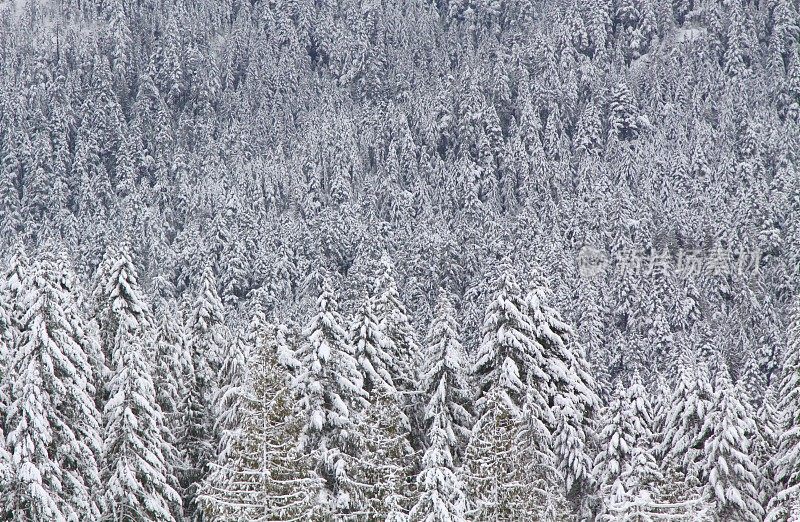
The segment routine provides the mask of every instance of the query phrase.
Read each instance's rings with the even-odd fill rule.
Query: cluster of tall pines
[[[795,0],[0,0],[0,519],[32,521],[463,520],[800,520],[800,310],[800,99],[800,4]]]
[[[419,339],[398,287],[390,258],[384,254],[374,284],[364,289],[353,314],[342,315],[330,278],[321,279],[318,296],[304,324],[282,324],[270,319],[257,300],[250,321],[231,320],[219,296],[213,269],[206,269],[192,301],[150,303],[142,287],[125,241],[120,247],[109,247],[87,291],[66,256],[40,251],[32,261],[19,245],[0,286],[0,341],[2,428],[0,440],[0,511],[4,520],[214,521],[319,520],[461,521],[472,520],[775,520],[794,520],[800,516],[800,306],[795,312],[778,392],[756,396],[760,370],[750,364],[735,382],[724,357],[683,348],[672,373],[645,384],[639,367],[602,393],[577,335],[554,308],[547,278],[537,271],[519,275],[508,262],[500,262],[480,329],[481,340],[474,354],[466,352],[451,296],[441,290],[426,336]]]

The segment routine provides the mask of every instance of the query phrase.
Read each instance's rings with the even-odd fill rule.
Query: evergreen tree
[[[455,311],[447,295],[442,290],[439,297],[435,316],[426,339],[426,350],[424,364],[421,374],[420,387],[427,401],[424,414],[426,428],[430,433],[435,423],[446,437],[447,451],[457,464],[469,439],[473,421],[471,410],[471,393],[467,379],[467,361],[465,351],[458,339]],[[435,451],[443,451],[442,447]],[[431,439],[428,444],[434,444]]]
[[[296,441],[302,427],[301,418],[295,408],[294,394],[289,384],[289,375],[279,361],[278,328],[268,323],[261,311],[254,313],[249,329],[248,341],[250,354],[242,376],[241,393],[236,394],[231,409],[236,412],[238,421],[223,438],[227,445],[221,453],[225,455],[224,461],[214,465],[203,486],[200,502],[209,521],[290,520],[324,520],[330,515],[322,494],[324,482],[313,470],[312,458],[297,450]]]
[[[214,427],[215,440],[218,448],[217,462],[223,463],[226,457],[225,450],[229,445],[225,438],[234,428],[238,421],[239,412],[237,410],[238,396],[243,393],[242,384],[247,362],[250,358],[249,346],[240,334],[229,344],[228,352],[224,360],[218,379],[219,385],[215,391],[215,395],[213,407]]]
[[[634,98],[628,86],[624,83],[620,83],[615,86],[610,93],[609,112],[609,122],[611,131],[619,140],[628,141],[636,139],[639,133],[638,108]]]
[[[731,16],[727,33],[727,44],[723,58],[723,67],[726,73],[733,77],[740,76],[746,71],[747,66],[745,62],[746,55],[745,32],[743,24],[741,8],[735,4],[732,4]]]
[[[403,412],[397,391],[379,387],[372,390],[369,404],[360,416],[357,427],[361,441],[359,454],[353,472],[364,499],[357,512],[370,519],[385,520],[393,520],[406,514],[413,497],[413,481],[414,473],[418,466],[417,457],[410,443],[410,425]]]
[[[338,306],[330,282],[326,279],[323,283],[317,302],[317,312],[305,328],[302,335],[303,339],[296,355],[300,365],[294,379],[301,395],[300,403],[303,417],[299,445],[305,452],[313,454],[317,462],[315,468],[318,474],[324,478],[331,497],[330,502],[333,510],[345,512],[358,509],[361,501],[352,478],[352,461],[360,444],[355,426],[356,412],[367,406],[366,393],[362,390],[363,380],[351,347],[347,341],[347,334],[341,325],[342,319],[337,310]]]
[[[415,401],[415,393],[418,388],[418,370],[420,349],[417,343],[415,332],[407,310],[400,297],[394,275],[394,269],[390,258],[385,254],[380,258],[383,271],[376,284],[377,300],[376,312],[381,330],[384,334],[388,342],[387,351],[394,362],[394,367],[389,369],[392,380],[396,388],[403,396],[403,408],[412,423],[412,428],[416,429],[416,424],[420,406]]]
[[[526,308],[534,328],[537,344],[543,348],[546,361],[544,369],[548,376],[547,380],[554,388],[554,395],[549,398],[549,402],[557,413],[553,431],[555,452],[564,478],[568,498],[585,502],[593,485],[591,473],[591,460],[588,454],[588,447],[594,444],[595,435],[592,424],[600,403],[595,390],[596,386],[582,347],[571,340],[572,330],[561,318],[557,311],[547,305],[552,296],[545,278],[541,275],[535,265],[531,271],[532,287],[526,298]]]
[[[208,266],[203,273],[198,294],[193,306],[191,315],[187,325],[189,332],[192,357],[196,372],[202,373],[205,386],[208,392],[217,384],[216,380],[222,367],[228,346],[231,341],[231,334],[226,325],[223,305],[217,292],[217,285],[213,270]]]
[[[628,415],[630,419],[635,442],[631,449],[629,465],[622,471],[622,477],[626,485],[626,490],[638,496],[643,495],[649,498],[663,479],[655,454],[655,438],[653,430],[652,408],[649,395],[637,370],[632,377],[625,398],[629,411]]]
[[[536,450],[536,445],[528,443],[531,439],[522,439],[525,443],[517,444],[518,436],[521,432],[520,417],[509,402],[502,386],[494,386],[483,398],[483,414],[474,427],[470,441],[466,449],[461,474],[467,501],[467,518],[473,520],[515,520],[521,512],[532,520],[547,520],[565,516],[569,511],[564,497],[555,478],[559,476],[552,452]],[[544,516],[551,504],[555,504],[556,517],[551,518]]]
[[[661,443],[658,452],[666,467],[677,469],[685,478],[686,485],[697,485],[703,473],[700,464],[711,426],[704,422],[711,407],[712,393],[705,366],[698,361],[691,348],[686,347],[681,354],[678,363],[678,374],[669,399],[669,408],[664,420],[661,436]]]
[[[127,253],[115,249],[107,251],[105,273],[106,281],[97,283],[103,292],[97,291],[95,297],[102,307],[97,310],[105,329],[106,351],[110,355],[111,376],[106,388],[109,398],[104,409],[104,441],[102,477],[106,486],[104,519],[172,520],[180,515],[180,498],[172,486],[175,482],[167,458],[172,456],[173,448],[163,439],[168,430],[156,400],[156,394],[152,379],[150,363],[154,354],[152,323],[148,306],[138,286],[136,270]]]
[[[151,351],[152,334],[144,326],[124,319],[119,325],[112,352],[112,376],[108,385],[109,397],[104,413],[104,456],[103,477],[105,510],[103,520],[176,521],[182,516],[180,497],[173,487],[174,482],[168,462],[173,450],[164,438],[165,421],[157,402],[147,354]]]
[[[441,415],[433,418],[428,435],[429,445],[422,459],[422,469],[417,478],[417,487],[420,492],[418,498],[409,515],[409,522],[462,522],[466,521],[464,513],[465,499],[462,482],[454,472],[454,463],[447,429],[441,424],[445,417]]]
[[[185,330],[179,321],[177,306],[173,301],[166,306],[160,311],[161,319],[155,333],[155,340],[153,380],[156,391],[156,400],[165,418],[165,424],[172,430],[176,430],[180,423],[180,399],[186,395],[187,377],[191,368],[190,355],[187,350],[188,343]]]
[[[177,445],[182,454],[184,468],[181,473],[181,485],[185,492],[184,508],[190,515],[197,511],[196,499],[197,491],[208,470],[208,466],[212,461],[218,442],[215,438],[215,407],[220,374],[224,357],[231,344],[231,335],[224,321],[224,312],[221,301],[217,293],[215,276],[208,266],[203,274],[198,295],[194,303],[187,327],[189,335],[190,369],[187,377],[183,416]]]
[[[10,314],[2,292],[0,292],[0,378],[4,383],[9,381],[9,356],[14,343]],[[6,447],[6,440],[4,431],[0,422],[0,502],[5,503],[7,499],[7,486],[11,483],[12,475],[12,465],[11,456]],[[3,413],[0,417],[4,419],[9,403],[7,384],[0,386],[0,409]],[[0,503],[0,513],[4,513],[4,509]]]
[[[626,400],[625,393],[622,383],[618,379],[611,401],[603,415],[603,429],[600,435],[600,443],[599,450],[594,463],[594,474],[604,495],[608,495],[621,478],[623,472],[631,461],[631,454],[636,444],[636,435],[632,420],[629,416],[631,412]]]
[[[95,314],[100,330],[105,355],[108,361],[113,361],[113,354],[120,331],[124,330],[149,332],[152,327],[152,318],[138,283],[138,278],[131,258],[125,249],[108,248],[96,275],[96,285],[93,295]],[[153,353],[143,352],[143,355],[149,358]]]
[[[42,259],[27,270],[18,295],[22,316],[20,334],[15,344],[9,370],[9,404],[5,419],[7,447],[12,456],[13,468],[11,480],[6,489],[9,495],[6,507],[14,516],[32,520],[99,520],[102,504],[97,497],[101,485],[98,464],[101,446],[99,416],[94,400],[95,388],[91,363],[79,340],[87,327],[78,314],[73,296],[65,291],[59,281],[60,273],[52,259]]]
[[[723,363],[718,370],[714,403],[709,414],[705,419],[706,431],[711,433],[705,444],[705,454],[704,464],[716,516],[721,520],[758,521],[763,520],[764,514],[759,498],[760,471],[752,460],[750,441],[748,435],[754,433],[753,419],[748,418],[741,401],[748,400],[745,389],[740,385],[733,385],[729,376],[727,366]]]
[[[776,484],[775,477],[776,459],[778,447],[779,427],[779,416],[772,387],[766,390],[760,406],[756,412],[754,418],[756,430],[756,439],[753,444],[752,449],[753,460],[761,471],[762,482],[759,489],[762,506],[769,507],[769,503],[776,495]]]
[[[584,154],[597,154],[603,143],[602,138],[602,129],[599,112],[593,100],[590,100],[584,109],[578,122],[578,126],[574,141],[576,149]]]
[[[373,298],[364,294],[361,307],[357,312],[351,324],[349,335],[349,340],[354,350],[359,370],[363,378],[363,388],[365,392],[381,391],[385,393],[398,394],[393,377],[399,374],[398,365],[393,353],[391,344],[380,328],[375,314]]]
[[[9,367],[9,359],[16,335],[18,335],[13,328],[10,306],[6,303],[4,294],[0,291],[0,374],[3,382],[7,382]],[[3,412],[8,405],[8,390],[6,385],[0,385],[0,408]]]
[[[800,492],[800,412],[800,362],[800,299],[793,306],[788,335],[788,342],[780,388],[779,414],[782,422],[775,462],[775,475],[778,491],[774,498],[770,500],[767,520],[781,520],[788,516],[791,502]]]
[[[545,372],[546,362],[542,346],[533,339],[534,332],[530,317],[527,314],[527,305],[521,294],[521,290],[511,266],[504,265],[499,269],[500,275],[495,285],[495,294],[486,311],[482,331],[483,337],[472,372],[478,380],[479,390],[476,405],[479,415],[483,415],[485,398],[491,389],[498,387],[498,397],[505,403],[508,410],[516,415],[520,415],[526,395],[526,386],[530,379],[537,384],[536,389],[540,396],[539,402],[544,410],[549,410],[548,398],[555,396],[554,383],[550,383],[550,376]]]
[[[358,427],[363,443],[357,470],[358,482],[367,486],[364,495],[366,502],[361,509],[374,518],[385,519],[394,512],[398,514],[406,510],[410,499],[409,488],[413,472],[414,454],[410,444],[410,422],[403,410],[403,403],[392,377],[397,374],[397,363],[388,340],[380,329],[373,310],[373,301],[369,296],[365,296],[362,306],[356,313],[350,331],[350,341],[354,350],[359,372],[363,377],[363,391],[369,395],[370,402],[359,421]]]
[[[15,245],[14,251],[8,263],[8,267],[4,274],[2,285],[0,289],[8,306],[8,310],[11,332],[18,335],[21,331],[23,318],[23,295],[25,291],[24,284],[28,271],[30,268],[30,263],[23,244],[20,242]]]

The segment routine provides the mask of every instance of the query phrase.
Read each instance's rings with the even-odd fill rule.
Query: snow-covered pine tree
[[[792,499],[800,497],[800,299],[796,299],[791,312],[791,321],[789,327],[787,348],[784,359],[783,372],[779,389],[780,398],[778,406],[778,414],[781,421],[777,452],[774,459],[777,494],[769,501],[766,520],[776,522],[785,519],[788,515]]]
[[[317,311],[303,331],[303,339],[296,355],[299,366],[294,382],[300,392],[303,423],[300,433],[299,447],[316,458],[316,472],[325,479],[327,489],[331,497],[328,501],[332,509],[339,512],[358,510],[362,504],[356,485],[351,477],[353,457],[357,455],[360,444],[355,426],[356,411],[364,409],[368,403],[362,387],[363,381],[352,348],[349,344],[330,281],[326,278],[323,282],[320,294],[317,300]]]
[[[190,369],[186,379],[186,395],[183,399],[184,408],[177,443],[184,466],[180,474],[181,486],[184,491],[184,509],[190,515],[197,509],[195,502],[197,489],[205,476],[209,463],[213,461],[217,442],[214,431],[215,417],[215,403],[222,363],[231,341],[231,334],[224,320],[224,310],[216,288],[216,282],[212,269],[208,266],[203,273],[198,294],[187,323]]]
[[[771,499],[775,498],[776,494],[775,468],[779,437],[779,415],[773,391],[774,387],[770,386],[766,390],[762,398],[761,404],[756,413],[754,418],[757,435],[752,447],[753,460],[761,471],[762,480],[759,488],[760,500],[763,506],[768,507]]]
[[[219,384],[214,402],[215,436],[218,446],[219,453],[217,458],[217,462],[223,462],[225,457],[225,449],[228,445],[223,439],[226,433],[234,429],[238,421],[238,413],[235,406],[238,402],[237,396],[243,392],[242,385],[247,362],[250,358],[249,345],[244,337],[247,333],[239,334],[231,341],[219,375]]]
[[[29,267],[29,262],[22,243],[16,245],[14,253],[9,261],[9,267],[0,280],[0,421],[4,420],[10,401],[11,388],[13,384],[11,377],[13,351],[21,332],[23,310],[22,306],[23,282]],[[5,490],[11,479],[11,456],[6,449],[5,435],[0,427],[0,449],[0,465],[3,475],[0,490],[0,494],[5,499]]]
[[[11,453],[7,450],[5,433],[0,427],[0,502],[3,502],[0,506],[0,514],[6,516],[10,513],[6,505],[10,500],[11,490],[10,486],[14,477],[14,471]]]
[[[527,520],[560,520],[570,512],[563,493],[553,454],[548,449],[533,443],[537,439],[524,431],[518,409],[511,404],[503,386],[493,386],[482,397],[482,415],[477,421],[466,449],[459,477],[463,484],[467,502],[466,514],[469,520],[489,520],[506,521],[517,520],[521,517]],[[555,516],[545,514],[548,510],[558,512]]]
[[[112,361],[112,354],[121,328],[131,330],[151,331],[152,319],[149,308],[144,301],[143,294],[139,286],[137,274],[130,255],[125,247],[112,246],[107,249],[103,259],[95,274],[95,288],[92,296],[95,318],[98,323],[103,352],[107,361]],[[146,357],[151,358],[155,353],[142,353]]]
[[[5,302],[4,294],[0,291],[0,380],[4,383],[9,382],[9,356],[14,345],[14,336],[12,330],[10,308]],[[2,504],[7,501],[6,490],[12,479],[11,455],[7,450],[4,430],[0,421],[0,514],[5,513]],[[8,389],[7,384],[1,384],[0,390],[0,419],[4,419],[9,404]]]
[[[155,333],[155,340],[153,380],[156,391],[156,400],[165,418],[165,425],[176,434],[180,421],[181,407],[181,398],[186,395],[186,378],[191,368],[190,354],[188,352],[186,331],[180,321],[176,302],[170,301],[160,312],[161,318]]]
[[[574,147],[582,154],[590,154],[598,152],[603,143],[602,134],[602,126],[599,112],[595,104],[594,100],[589,100],[586,105],[578,121],[578,125],[574,140]]]
[[[582,413],[581,404],[575,400],[577,396],[567,393],[560,393],[554,399],[554,408],[555,426],[553,432],[553,446],[558,468],[561,473],[564,487],[568,499],[578,505],[582,517],[589,516],[593,501],[592,495],[594,487],[594,480],[591,474],[592,468],[592,463],[587,444],[587,436],[585,418]]]
[[[747,417],[745,409],[741,401],[749,399],[742,385],[734,385],[731,381],[727,366],[723,361],[718,369],[714,402],[709,414],[703,419],[706,426],[703,431],[707,431],[710,435],[705,442],[704,468],[708,481],[707,485],[714,505],[714,513],[719,520],[744,521],[757,522],[763,520],[764,510],[760,503],[759,485],[761,478],[759,469],[753,461],[751,454],[751,442],[747,435],[754,433],[753,419]]]
[[[201,490],[200,503],[209,522],[236,522],[254,520],[288,521],[293,520],[327,520],[330,515],[328,506],[324,501],[324,482],[314,471],[313,457],[298,450],[296,443],[302,428],[302,420],[295,408],[295,397],[290,385],[290,376],[279,360],[278,327],[268,323],[263,313],[257,310],[250,324],[247,342],[249,355],[240,382],[240,392],[234,395],[231,410],[236,412],[238,421],[225,435],[224,462],[214,464]]]
[[[642,383],[639,373],[635,371],[623,400],[625,423],[629,431],[627,435],[633,440],[627,443],[627,461],[604,500],[606,512],[603,516],[603,520],[623,520],[628,521],[649,520],[657,516],[654,507],[658,498],[657,488],[662,482],[663,478],[654,454],[651,408],[648,395]]]
[[[209,374],[202,379],[209,379],[204,384],[207,388],[206,392],[212,392],[217,383],[216,381],[228,350],[228,346],[231,341],[231,334],[225,322],[224,308],[217,291],[217,284],[212,267],[206,267],[203,273],[198,294],[195,300],[188,322],[190,348],[196,373]]]
[[[13,458],[12,476],[7,486],[4,508],[15,518],[35,521],[99,520],[102,504],[97,497],[101,487],[98,460],[101,449],[99,414],[94,401],[95,385],[92,381],[93,370],[79,338],[87,331],[85,323],[77,311],[75,300],[60,284],[61,273],[57,264],[50,257],[38,261],[28,268],[17,289],[18,304],[22,313],[19,336],[15,343],[9,369],[9,406],[6,412],[7,447]]]
[[[499,520],[513,519],[515,510],[521,509],[533,517],[542,516],[549,507],[561,512],[567,511],[563,477],[556,468],[557,459],[551,448],[553,430],[556,423],[551,407],[561,398],[560,406],[570,406],[564,410],[571,415],[576,411],[575,403],[566,404],[569,395],[559,395],[548,369],[550,361],[546,359],[544,346],[534,337],[537,332],[528,313],[529,304],[523,299],[513,269],[505,263],[500,269],[494,297],[487,307],[483,328],[483,338],[473,370],[478,380],[477,420],[464,456],[462,474],[468,505],[468,517],[478,520],[495,517]],[[575,424],[571,420],[561,424],[562,448],[569,448],[570,441],[577,440],[574,432],[565,432]],[[568,381],[568,371],[562,361],[561,366],[564,370],[559,376]],[[522,467],[513,462],[526,462]]]
[[[394,520],[407,514],[413,499],[413,478],[418,465],[418,456],[413,449],[410,442],[410,425],[403,411],[398,393],[394,388],[375,387],[370,394],[369,404],[359,417],[357,427],[361,441],[361,450],[352,473],[362,490],[363,502],[358,511],[362,517],[372,520]]]
[[[604,320],[605,312],[602,307],[602,296],[600,292],[599,282],[591,281],[586,281],[582,279],[578,290],[579,294],[576,298],[583,304],[576,328],[578,336],[589,360],[596,371],[596,377],[598,392],[605,390],[606,394],[611,392],[612,379],[609,372],[612,364],[612,355],[609,344],[605,339],[604,326]]]
[[[658,375],[654,386],[653,403],[653,428],[654,440],[656,444],[655,453],[659,462],[661,457],[660,450],[665,423],[671,407],[670,403],[672,390],[666,379],[663,375]]]
[[[527,305],[521,294],[515,273],[510,265],[504,264],[499,270],[499,277],[495,284],[495,294],[486,311],[482,331],[483,336],[472,372],[477,379],[479,388],[476,406],[478,416],[483,416],[485,397],[493,388],[498,387],[498,398],[504,402],[511,413],[517,416],[521,415],[523,403],[526,399],[527,385],[532,380],[539,395],[543,410],[549,411],[549,399],[555,395],[554,385],[545,369],[547,364],[542,346],[532,338],[535,333],[531,319],[527,314]]]
[[[15,245],[14,251],[8,263],[8,267],[4,275],[0,290],[3,294],[8,307],[8,311],[11,328],[18,333],[21,329],[22,325],[22,296],[24,292],[24,288],[23,284],[30,266],[30,262],[26,253],[23,242],[20,242]]]
[[[362,304],[352,320],[349,332],[349,341],[354,351],[359,370],[363,378],[363,390],[369,394],[379,389],[385,392],[398,393],[393,379],[399,372],[398,362],[392,349],[392,344],[381,329],[375,311],[375,304],[373,299],[365,293],[362,298]]]
[[[12,323],[12,316],[11,307],[6,303],[4,293],[0,291],[0,380],[4,383],[8,382],[9,359],[16,335]],[[0,411],[4,412],[8,404],[8,390],[6,384],[0,384]]]
[[[652,407],[649,394],[644,385],[639,372],[635,370],[625,397],[626,406],[629,410],[628,414],[631,424],[634,442],[631,448],[629,464],[623,470],[621,476],[625,482],[627,491],[639,497],[644,491],[647,497],[652,497],[655,489],[663,479],[655,454],[655,443],[653,429]]]
[[[112,377],[107,386],[109,398],[104,411],[104,442],[102,475],[104,487],[104,520],[156,521],[173,522],[182,518],[181,498],[173,487],[175,483],[169,463],[174,448],[165,440],[165,420],[156,400],[156,393],[151,374],[150,360],[153,353],[153,333],[149,322],[137,320],[133,313],[148,309],[133,286],[127,286],[128,293],[119,296],[113,307],[117,312],[117,330],[111,349],[111,361]],[[131,281],[135,281],[135,273],[129,259],[125,259],[125,269]],[[137,302],[141,309],[124,305]]]
[[[102,329],[101,322],[109,314],[108,309],[110,309],[107,287],[112,276],[111,273],[113,265],[119,258],[119,254],[116,243],[109,243],[106,247],[102,257],[94,272],[92,279],[91,300],[91,304],[99,329]],[[114,333],[115,329],[109,328]],[[105,346],[105,338],[102,339]],[[113,333],[108,336],[114,337]]]
[[[433,416],[428,433],[428,446],[422,459],[422,469],[417,477],[417,487],[419,494],[417,499],[409,514],[408,522],[465,522],[465,497],[462,483],[454,471],[454,462],[451,450],[452,444],[445,423],[446,415],[442,412]]]
[[[420,390],[426,403],[423,419],[428,432],[432,431],[434,423],[438,423],[447,438],[448,450],[457,464],[469,439],[474,421],[472,415],[472,395],[467,378],[468,372],[468,360],[464,349],[459,340],[454,308],[445,291],[440,291],[435,316],[429,329],[420,380]]]
[[[684,477],[685,487],[698,486],[703,472],[700,465],[703,455],[705,442],[709,435],[708,426],[704,427],[705,418],[708,414],[713,397],[705,365],[698,361],[698,357],[691,348],[686,346],[679,357],[677,377],[670,396],[668,410],[665,417],[658,454],[662,460],[665,471],[674,468]]]
[[[375,294],[377,299],[376,312],[380,327],[388,342],[387,350],[395,362],[394,368],[390,368],[392,379],[395,387],[401,395],[403,410],[412,424],[415,448],[419,446],[419,417],[421,406],[417,401],[418,375],[420,349],[416,339],[416,334],[407,310],[400,296],[394,274],[393,264],[387,253],[381,256],[382,273],[376,283],[376,290]]]
[[[374,311],[373,300],[366,294],[361,307],[356,313],[350,328],[350,342],[355,353],[359,371],[363,377],[363,389],[369,396],[369,404],[359,420],[358,429],[363,441],[363,446],[357,467],[357,479],[364,489],[365,502],[361,509],[369,518],[386,519],[395,510],[407,510],[410,498],[410,488],[415,462],[414,453],[410,444],[410,422],[403,410],[403,400],[396,387],[392,377],[397,374],[397,364],[390,343],[379,327]]]
[[[589,499],[589,492],[594,488],[591,470],[591,459],[588,454],[589,448],[594,444],[596,436],[593,428],[594,417],[600,406],[600,400],[596,393],[596,386],[582,347],[570,339],[572,330],[561,318],[557,311],[548,305],[551,295],[546,278],[542,275],[535,265],[531,270],[531,288],[525,299],[526,310],[531,322],[537,345],[542,348],[546,363],[543,369],[547,376],[547,381],[553,388],[547,402],[553,406],[556,413],[552,429],[555,454],[565,480],[567,497],[585,504]]]
[[[626,402],[625,391],[621,381],[617,380],[609,405],[604,410],[602,418],[603,428],[599,436],[599,451],[595,459],[593,473],[603,493],[606,494],[611,492],[615,483],[619,480],[625,467],[630,461],[631,453],[636,442],[632,421],[628,416],[630,411]]]
[[[633,95],[627,84],[623,83],[619,83],[610,91],[609,112],[609,123],[611,132],[620,140],[624,141],[628,141],[636,139],[639,133],[638,108]]]

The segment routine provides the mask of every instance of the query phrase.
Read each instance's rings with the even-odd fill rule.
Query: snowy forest
[[[0,0],[0,520],[25,522],[530,521],[800,521],[800,4],[792,0]]]

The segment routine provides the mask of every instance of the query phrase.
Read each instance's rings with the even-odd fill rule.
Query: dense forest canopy
[[[0,520],[412,520],[416,521],[509,520],[800,520],[800,304],[800,86],[800,7],[797,0],[13,0],[0,3]]]

